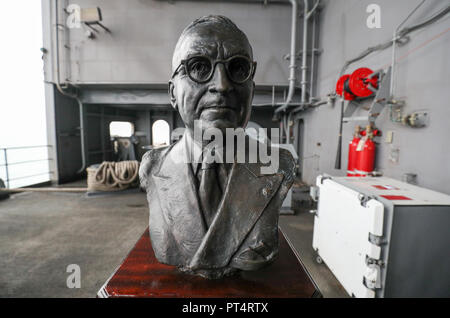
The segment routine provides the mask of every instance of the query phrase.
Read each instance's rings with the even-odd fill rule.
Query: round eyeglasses
[[[183,65],[189,78],[193,81],[199,83],[205,83],[211,80],[213,76],[215,68],[218,63],[224,64],[228,77],[233,83],[241,84],[253,77],[256,67],[256,62],[252,61],[246,56],[236,55],[224,60],[214,60],[208,56],[201,55],[197,56],[193,56],[187,59],[182,60],[174,72],[172,78],[177,74],[181,66]]]

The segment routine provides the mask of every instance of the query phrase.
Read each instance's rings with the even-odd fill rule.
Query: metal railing
[[[9,178],[9,166],[29,163],[34,162],[38,162],[54,160],[51,158],[41,159],[37,159],[24,161],[12,162],[8,162],[8,150],[30,149],[33,148],[42,148],[46,147],[47,148],[52,147],[52,145],[39,145],[37,146],[32,146],[12,147],[0,148],[0,153],[3,152],[4,156],[4,163],[0,165],[0,167],[5,167],[6,178],[5,183],[6,181],[6,187],[9,188],[10,186],[10,181],[14,181],[16,180],[29,178],[42,175],[55,173],[53,171],[49,171],[47,172],[30,175],[17,177],[15,178]]]

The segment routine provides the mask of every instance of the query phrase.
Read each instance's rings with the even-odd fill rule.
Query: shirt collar
[[[202,159],[203,161],[202,153],[205,152],[206,154],[206,149],[203,149],[199,143],[195,141],[191,135],[187,130],[185,133],[186,138],[185,139],[185,144],[187,152],[187,158],[188,158],[191,165],[193,171],[195,176],[198,172],[198,171],[202,166]],[[224,163],[225,167],[229,170],[232,164],[228,164]],[[225,160],[225,158],[222,159]]]
[[[190,133],[186,131],[185,134],[185,145],[187,152],[187,156],[189,164],[190,163],[193,170],[195,176],[197,174],[198,170],[201,166],[202,160],[202,149],[200,145],[196,142],[195,142]]]

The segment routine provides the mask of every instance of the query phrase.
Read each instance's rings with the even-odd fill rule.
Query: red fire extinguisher
[[[356,171],[360,176],[366,176],[374,170],[375,156],[375,151],[376,149],[375,144],[373,141],[373,134],[371,125],[366,127],[365,135],[360,141],[356,150],[357,154],[357,158]]]
[[[348,157],[348,161],[347,176],[357,176],[357,174],[355,170],[356,169],[357,159],[357,152],[356,150],[358,145],[360,141],[360,127],[359,125],[355,127],[354,135],[353,136],[354,138],[350,141],[349,146]]]

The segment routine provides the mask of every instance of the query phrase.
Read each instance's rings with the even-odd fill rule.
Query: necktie
[[[216,213],[226,186],[227,174],[224,164],[216,163],[202,163],[202,165],[198,172],[197,177],[199,180],[199,194],[200,202],[206,223],[209,229]]]

